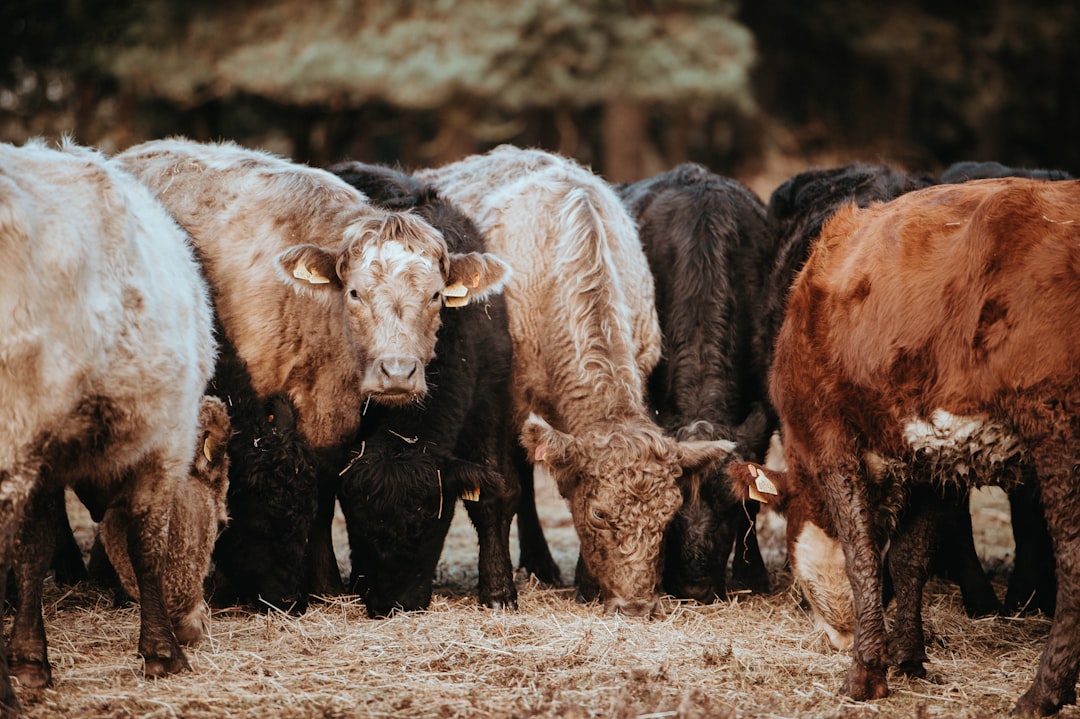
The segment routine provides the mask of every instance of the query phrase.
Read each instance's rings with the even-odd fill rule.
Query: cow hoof
[[[914,659],[901,661],[896,663],[895,667],[897,671],[904,676],[916,678],[925,679],[927,675],[926,669],[922,660]]]
[[[1067,692],[1067,696],[1062,697],[1058,700],[1044,695],[1040,697],[1042,693],[1036,691],[1036,687],[1032,687],[1018,700],[1012,712],[1012,716],[1025,717],[1039,717],[1051,715],[1057,713],[1063,706],[1076,703],[1075,691]]]
[[[856,660],[848,671],[842,690],[844,694],[858,701],[867,701],[886,697],[889,692],[884,668],[870,668]]]
[[[491,594],[485,593],[481,594],[480,599],[481,604],[486,607],[492,609],[517,610],[518,608],[516,591],[510,591]]]
[[[46,662],[12,660],[9,665],[9,672],[22,686],[33,689],[43,688],[51,684],[51,666]]]
[[[148,677],[161,677],[182,672],[192,670],[185,656],[178,648],[177,655],[173,657],[165,656],[147,656],[144,660],[144,674]]]
[[[9,686],[0,693],[0,719],[20,719],[23,715],[22,709],[20,703]]]

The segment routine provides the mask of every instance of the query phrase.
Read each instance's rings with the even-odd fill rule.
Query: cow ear
[[[193,472],[200,481],[212,484],[227,477],[227,472],[212,472],[215,467],[222,468],[227,466],[227,447],[232,434],[230,419],[224,404],[219,398],[207,395],[203,397],[199,412],[200,432],[194,460]]]
[[[764,503],[776,503],[778,509],[782,507],[788,493],[788,473],[784,471],[773,470],[752,462],[733,462],[728,465],[727,471],[734,484],[735,494],[740,497],[750,499]]]
[[[523,425],[520,438],[522,445],[528,453],[530,461],[535,465],[543,465],[553,473],[561,495],[568,498],[573,492],[577,481],[577,472],[563,470],[573,463],[573,455],[578,446],[577,440],[572,436],[555,429],[536,414],[531,414]]]
[[[315,245],[305,244],[291,247],[275,257],[275,263],[280,277],[287,283],[299,291],[314,293],[324,292],[328,290],[341,290],[343,286],[337,271],[337,255]]]
[[[685,473],[695,473],[706,469],[727,459],[736,448],[736,444],[728,440],[688,440],[679,442],[677,446],[679,455],[678,460]]]
[[[471,302],[477,302],[502,291],[510,277],[511,271],[509,265],[490,253],[477,253],[450,253],[448,276],[444,293],[447,306],[462,306]]]

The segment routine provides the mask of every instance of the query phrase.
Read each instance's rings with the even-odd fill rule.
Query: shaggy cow
[[[177,488],[170,506],[168,540],[164,568],[163,586],[166,606],[178,640],[189,645],[198,643],[208,630],[209,616],[204,599],[204,580],[209,572],[211,556],[218,530],[227,522],[226,495],[228,480],[228,457],[226,450],[231,431],[227,410],[221,400],[206,395],[199,410],[200,432],[195,448],[193,467],[189,480]],[[111,506],[105,513],[99,525],[100,538],[124,591],[135,600],[139,598],[138,584],[131,563],[127,537],[132,518],[124,506]]]
[[[132,519],[127,535],[141,596],[139,649],[147,675],[161,675],[189,668],[168,618],[162,585],[170,501],[176,487],[186,482],[198,430],[199,404],[212,369],[214,350],[210,304],[186,235],[144,188],[97,153],[66,142],[58,151],[34,141],[21,148],[0,145],[0,242],[5,260],[0,268],[0,305],[6,308],[0,338],[0,514],[0,577],[14,559],[20,598],[7,653],[0,660],[0,706],[5,717],[20,713],[8,677],[8,667],[23,685],[40,687],[52,680],[41,613],[41,582],[51,560],[55,514],[48,505],[58,484],[80,482],[101,508],[113,502],[126,507]]]
[[[480,302],[501,287],[506,265],[488,254],[449,252],[442,235],[414,213],[382,210],[333,174],[229,143],[207,144],[177,139],[143,143],[118,155],[117,160],[151,188],[194,238],[214,294],[216,314],[259,399],[284,393],[295,412],[296,431],[314,455],[319,485],[319,510],[308,543],[307,592],[331,593],[343,590],[329,532],[338,473],[345,460],[343,448],[359,429],[364,408],[369,401],[398,406],[422,398],[427,391],[423,366],[432,359],[445,290],[462,291],[467,302]],[[290,601],[259,586],[245,589],[273,605]],[[264,553],[267,547],[244,541],[240,557]],[[229,481],[243,487],[245,481],[234,473]],[[298,578],[305,573],[302,567],[287,567]],[[264,517],[263,524],[273,524],[278,518]]]
[[[585,596],[600,594],[607,610],[634,615],[649,615],[657,603],[661,547],[665,530],[682,502],[677,477],[726,457],[733,447],[732,442],[676,441],[662,434],[645,403],[645,382],[661,353],[652,279],[631,218],[610,186],[570,160],[546,152],[502,146],[486,154],[418,174],[477,221],[490,250],[507,260],[515,272],[505,290],[513,349],[512,388],[514,423],[532,460],[550,466],[561,494],[567,499],[582,548],[577,583]]]
[[[770,477],[785,500],[792,564],[815,569],[803,587],[817,614],[828,622],[837,605],[854,600],[854,659],[843,690],[858,700],[887,694],[886,669],[891,662],[908,673],[922,673],[925,659],[921,621],[921,597],[940,484],[1018,481],[1022,462],[1032,461],[1039,476],[1049,530],[1054,541],[1058,580],[1057,609],[1034,684],[1017,702],[1016,713],[1044,715],[1074,701],[1080,655],[1074,631],[1080,616],[1080,547],[1075,525],[1080,512],[1080,332],[1080,182],[1050,183],[1012,178],[933,187],[863,211],[848,207],[830,219],[793,288],[776,349],[770,392],[782,420],[789,474]],[[888,560],[897,591],[897,614],[890,642],[886,635],[882,605],[881,552],[889,539]]]
[[[750,350],[753,323],[772,244],[762,201],[741,183],[721,177],[696,164],[683,164],[662,175],[617,189],[637,222],[640,236],[654,278],[657,310],[663,335],[663,354],[649,381],[650,397],[662,427],[678,439],[727,439],[735,441],[740,458],[762,460],[769,437],[764,407],[767,401],[756,380]],[[695,473],[682,484],[683,503],[668,531],[663,586],[671,594],[708,603],[726,595],[726,569],[733,545],[732,576],[736,584],[758,591],[768,591],[768,578],[752,527],[758,503],[744,504],[724,472]]]
[[[466,497],[465,506],[479,536],[479,600],[488,607],[516,607],[516,594],[509,551],[509,529],[520,490],[515,474],[500,471],[515,439],[509,423],[508,375],[511,362],[504,298],[496,294],[483,305],[444,308],[434,359],[425,366],[430,390],[422,405],[369,408],[354,448],[356,455],[343,473],[340,497],[349,535],[352,563],[352,587],[363,596],[370,615],[382,617],[394,609],[413,610],[429,606],[435,570],[458,497]],[[383,208],[399,210],[413,209],[442,233],[451,252],[481,252],[485,249],[475,224],[431,188],[401,171],[346,161],[329,168]]]

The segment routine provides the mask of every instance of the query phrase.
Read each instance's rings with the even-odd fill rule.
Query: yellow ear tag
[[[209,434],[204,440],[202,451],[204,456],[208,462],[213,461],[212,453],[213,455],[214,444]]]
[[[748,487],[750,498],[763,503],[768,503],[768,498],[764,495],[778,496],[778,492],[774,484],[764,473],[759,470],[757,466],[750,464],[748,468],[751,475],[755,480],[754,485]]]
[[[480,487],[475,487],[475,488],[463,490],[461,494],[461,499],[465,501],[478,502],[480,499]]]
[[[459,281],[445,288],[443,292],[445,306],[450,307],[461,307],[468,304],[468,289],[463,283]]]
[[[293,272],[294,278],[306,281],[312,284],[327,284],[331,281],[316,271],[310,269],[305,265],[301,263],[295,266]]]

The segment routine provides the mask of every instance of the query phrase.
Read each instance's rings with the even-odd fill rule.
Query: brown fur
[[[919,606],[926,565],[894,566],[893,555],[924,558],[934,496],[924,488],[966,466],[961,482],[1016,480],[1007,463],[1030,453],[1040,477],[1049,528],[1055,543],[1059,581],[1058,609],[1035,681],[1016,706],[1020,714],[1047,714],[1074,700],[1080,652],[1074,636],[1080,613],[1080,541],[1074,529],[1080,513],[1080,331],[1080,182],[1047,183],[1016,179],[978,181],[923,190],[866,210],[844,209],[827,223],[791,293],[786,318],[777,343],[770,391],[782,420],[791,491],[783,501],[790,517],[806,517],[842,541],[855,603],[854,661],[844,691],[861,700],[886,694],[885,669],[890,660],[908,671],[921,669],[923,654]],[[928,420],[940,409],[958,417],[979,417],[992,440],[959,452],[912,449],[912,419]],[[882,610],[880,546],[891,535],[890,570],[897,585],[897,627],[888,643]]]
[[[443,289],[459,277],[458,261],[468,265],[472,301],[500,288],[505,268],[490,255],[450,256],[443,236],[413,213],[384,211],[370,204],[363,195],[331,173],[230,144],[205,144],[178,139],[147,142],[119,154],[116,160],[151,188],[195,239],[215,300],[215,308],[226,334],[249,371],[254,389],[262,397],[285,391],[296,409],[298,430],[313,447],[337,447],[357,430],[365,400],[371,395],[395,404],[426,392],[421,371],[411,373],[412,383],[379,386],[377,379],[397,367],[421,368],[433,356]],[[430,271],[387,281],[386,263],[361,264],[363,253],[396,242],[428,263]],[[296,275],[301,264],[327,281],[308,281]]]
[[[227,521],[226,495],[228,484],[228,457],[226,450],[232,429],[224,403],[216,397],[205,396],[200,407],[200,432],[195,446],[194,460],[188,480],[177,487],[170,506],[167,553],[165,560],[163,583],[166,606],[179,642],[191,645],[198,643],[208,631],[209,615],[204,599],[203,586],[209,572],[211,555],[218,531]],[[123,507],[110,507],[98,527],[103,545],[125,591],[135,599],[139,599],[139,589],[129,556],[127,538],[131,519]]]
[[[645,380],[659,358],[660,338],[651,276],[632,221],[611,188],[596,176],[567,159],[549,153],[503,146],[484,155],[418,174],[475,219],[487,237],[489,249],[507,261],[515,271],[506,291],[513,350],[512,392],[516,425],[522,428],[522,440],[533,461],[543,461],[552,468],[561,493],[568,500],[580,539],[586,594],[593,579],[608,609],[633,614],[651,613],[656,601],[663,533],[682,500],[676,481],[684,468],[703,465],[728,453],[731,443],[678,442],[662,434],[644,403]]]

